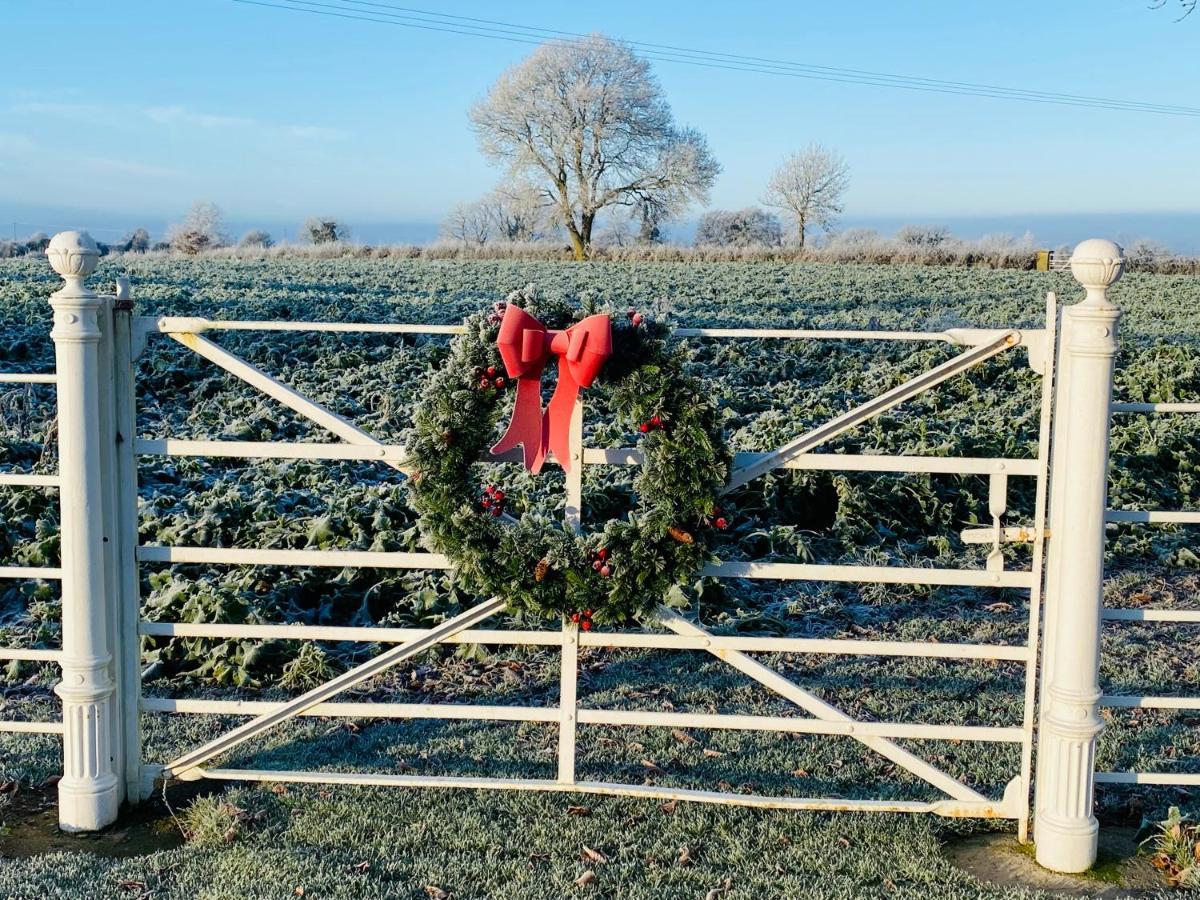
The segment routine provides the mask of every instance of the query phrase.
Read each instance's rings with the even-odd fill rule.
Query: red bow
[[[566,472],[570,471],[569,434],[570,419],[580,388],[591,386],[612,351],[611,322],[607,315],[589,316],[564,331],[549,330],[533,316],[516,306],[508,304],[498,334],[497,345],[509,376],[518,379],[513,413],[506,432],[490,451],[495,455],[523,444],[524,465],[534,474],[540,472],[549,449]],[[544,415],[541,406],[541,374],[551,354],[559,357],[559,376],[557,386]]]

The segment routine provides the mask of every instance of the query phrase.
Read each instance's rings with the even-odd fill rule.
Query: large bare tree
[[[704,202],[719,169],[702,135],[691,129],[676,127],[662,89],[648,63],[623,44],[597,34],[578,40],[547,43],[501,76],[484,99],[474,105],[469,115],[485,155],[507,166],[512,175],[537,183],[567,232],[577,260],[587,257],[597,214],[610,207],[649,205],[676,215],[694,201]]]
[[[794,221],[799,246],[803,249],[808,231],[811,227],[832,228],[838,215],[843,211],[842,198],[849,184],[849,168],[844,159],[836,152],[815,143],[788,158],[771,177],[762,200],[766,205],[781,209],[791,216]]]

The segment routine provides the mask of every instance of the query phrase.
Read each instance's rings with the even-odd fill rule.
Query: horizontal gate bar
[[[0,373],[0,384],[53,384],[57,382],[57,378],[56,374],[50,373],[46,374],[26,373]]]
[[[655,786],[582,781],[570,783],[547,779],[512,779],[475,777],[423,776],[325,771],[203,769],[202,777],[217,780],[252,781],[272,783],[296,783],[454,789],[547,791],[635,797],[658,800],[677,800],[772,809],[928,813],[949,817],[1012,818],[1004,802],[944,800],[935,802],[765,796]],[[149,778],[158,777],[153,767],[147,767]]]
[[[46,734],[63,734],[64,728],[62,721],[50,722],[4,721],[0,721],[0,732]]]
[[[412,552],[291,550],[142,546],[137,549],[137,558],[144,562],[205,563],[241,565],[320,566],[363,568],[418,569],[448,569],[453,567],[446,557],[440,554]]]
[[[5,473],[0,473],[0,485],[58,487],[61,479],[56,475]]]
[[[1200,697],[1178,697],[1156,696],[1122,695],[1102,695],[1099,702],[1101,706],[1115,708],[1192,709],[1200,710]]]
[[[1019,743],[1023,737],[1023,729],[1003,726],[967,726],[885,722],[841,722],[777,716],[579,709],[578,723],[631,726],[764,731],[842,736],[869,735],[894,738]],[[304,716],[331,717],[522,721],[557,722],[561,714],[559,708],[452,704],[359,703],[324,703],[306,710]],[[257,715],[282,708],[283,702],[233,700],[229,701],[158,698],[143,698],[141,709],[148,712],[221,715]]]
[[[49,662],[59,662],[63,655],[61,650],[25,648],[0,648],[0,660],[44,661]]]
[[[736,561],[704,566],[699,575],[732,578],[793,580],[1028,588],[1031,584],[1031,573],[1027,571],[990,572],[983,570],[938,569],[918,567],[854,566],[744,561]],[[258,549],[142,546],[137,549],[138,559],[143,562],[299,566],[326,566],[360,568],[432,569],[451,569],[453,564],[442,554],[398,552]]]
[[[677,337],[708,337],[713,338],[776,339],[917,341],[946,342],[961,346],[977,346],[1007,332],[1001,329],[958,328],[937,332],[827,329],[678,328],[672,333]],[[462,325],[415,324],[407,323],[348,323],[269,321],[213,320],[197,317],[139,317],[164,334],[185,333],[198,334],[212,330],[229,330],[299,332],[427,334],[463,334],[465,329]],[[1015,332],[1026,341],[1035,340],[1043,332],[1039,328]]]
[[[917,641],[887,641],[715,635],[711,638],[643,632],[615,632],[593,631],[579,635],[580,646],[595,647],[688,650],[732,649],[748,652],[762,652],[1026,661],[1030,654],[1024,645],[963,644]],[[402,643],[426,635],[427,629],[332,626],[207,623],[170,623],[141,621],[138,633],[145,636],[274,639]],[[498,630],[465,630],[445,640],[450,643],[560,646],[564,641],[562,631]]]
[[[578,713],[578,723],[632,726],[765,731],[843,736],[870,736],[891,738],[1020,743],[1023,739],[1023,730],[1017,727],[936,725],[913,723],[849,721],[830,721],[790,717],[752,715],[663,712],[656,711],[580,709]]]
[[[53,567],[24,567],[0,566],[0,578],[11,579],[30,579],[59,580],[63,577],[61,568]]]
[[[142,455],[152,455],[194,457],[223,457],[265,459],[379,460],[402,463],[406,455],[403,445],[360,445],[331,443],[210,441],[196,440],[163,439],[159,440],[136,440],[135,452]]]
[[[1114,403],[1109,407],[1112,413],[1200,413],[1200,403],[1157,403],[1128,402],[1124,403]]]
[[[1172,524],[1195,524],[1200,523],[1200,511],[1127,510],[1108,510],[1106,514],[1106,521],[1110,523],[1149,523]]]
[[[1036,476],[1039,472],[1037,459],[966,457],[941,457],[906,455],[815,453],[806,453],[781,463],[777,468],[799,470],[987,475],[1001,472],[1019,476]],[[642,451],[632,448],[601,449],[591,448],[584,451],[584,464],[639,465],[644,461]],[[774,454],[761,452],[742,452],[734,454],[734,466],[739,467],[748,466]]]
[[[1180,623],[1191,623],[1200,624],[1200,610],[1137,609],[1121,609],[1107,608],[1102,611],[1102,619],[1106,621],[1134,621]]]
[[[1117,784],[1167,785],[1181,786],[1192,785],[1200,786],[1200,774],[1182,773],[1150,773],[1127,771],[1118,772],[1095,772],[1095,779],[1096,783]]]
[[[733,561],[705,566],[699,574],[731,578],[795,580],[895,584],[951,585],[990,587],[1031,588],[1033,575],[1028,571],[1011,571],[991,572],[984,570],[958,569],[941,569],[916,567],[861,566],[742,561]]]
[[[403,445],[355,445],[307,442],[251,442],[163,439],[135,441],[135,452],[145,455],[271,459],[312,459],[385,461],[403,463],[406,457]],[[1037,476],[1037,460],[1015,458],[939,457],[893,455],[825,454],[809,453],[793,459],[780,466],[785,469],[805,470],[983,475],[1001,473],[1019,476]],[[590,465],[641,465],[644,456],[637,448],[589,449],[584,450],[584,463]],[[747,465],[770,455],[762,452],[743,452],[734,455],[734,465]]]
[[[455,704],[416,704],[361,702],[328,702],[316,705],[299,714],[305,717],[328,717],[481,720],[553,722],[559,719],[558,708],[515,706],[498,706]],[[225,715],[257,715],[278,710],[284,706],[284,702],[234,700],[230,701],[143,697],[140,707],[143,711],[163,713]]]

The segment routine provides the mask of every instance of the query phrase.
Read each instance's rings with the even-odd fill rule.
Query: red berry
[[[580,614],[577,612],[571,614],[570,619],[572,622],[577,623],[580,621]]]
[[[715,525],[717,529],[722,530],[726,529],[728,524],[727,520],[723,517],[720,517],[715,520]]]
[[[638,311],[632,306],[627,308],[626,313],[627,317],[632,318]]]
[[[649,431],[649,424],[644,422],[639,425],[639,430],[641,433],[645,433]]]
[[[480,388],[486,389],[491,386],[491,382],[486,377],[480,379]]]
[[[600,571],[603,566],[603,562],[598,559],[593,562],[593,570]]]
[[[643,314],[636,313],[631,317],[631,321],[634,326],[639,326],[644,320]]]
[[[497,505],[491,508],[491,513],[494,517],[498,517],[502,515],[503,511],[502,507]]]
[[[503,501],[505,498],[505,493],[501,490],[494,490],[493,495],[494,499],[498,501]]]
[[[592,628],[592,623],[585,620],[580,626],[582,630],[586,631],[590,631]]]
[[[601,575],[606,578],[611,576],[611,568],[607,565],[603,565],[599,570]]]
[[[486,497],[481,500],[482,505],[485,509],[491,507],[492,501]]]
[[[593,611],[589,609],[585,609],[583,613],[584,617],[590,619],[593,615]]]
[[[601,560],[607,559],[608,555],[608,552],[606,548],[600,548],[596,554]]]
[[[485,492],[490,495],[495,493],[497,489],[494,484],[488,484],[485,488]]]
[[[650,424],[655,427],[662,427],[662,421],[659,416],[655,415],[650,419]]]
[[[490,377],[494,377],[496,374],[496,368],[493,366],[488,366],[486,370],[486,374]]]
[[[501,376],[496,378],[494,383],[496,387],[501,388],[506,384],[505,377]]]

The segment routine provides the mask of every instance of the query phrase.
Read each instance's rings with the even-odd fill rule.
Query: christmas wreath
[[[509,611],[541,617],[568,616],[582,628],[646,617],[709,560],[708,535],[727,526],[718,502],[730,461],[713,392],[687,369],[688,355],[682,345],[666,346],[667,326],[631,309],[618,317],[587,302],[582,309],[540,299],[529,289],[464,320],[465,333],[453,339],[446,363],[431,375],[406,440],[409,497],[427,547],[449,557],[461,586],[479,595],[505,597]],[[594,386],[588,400],[610,408],[617,432],[633,434],[643,455],[631,487],[637,499],[616,497],[607,506],[628,511],[591,534],[578,532],[564,521],[561,508],[547,511],[541,479],[532,481],[551,453],[564,472],[583,462],[569,457],[569,424],[578,391]],[[543,413],[541,375],[556,358],[558,375],[553,397]],[[498,456],[511,459],[520,444],[525,470],[489,462]],[[498,442],[495,434],[502,415],[510,408],[508,428]],[[499,473],[485,484],[480,479],[480,461]],[[516,497],[513,488],[522,484],[528,489]]]

